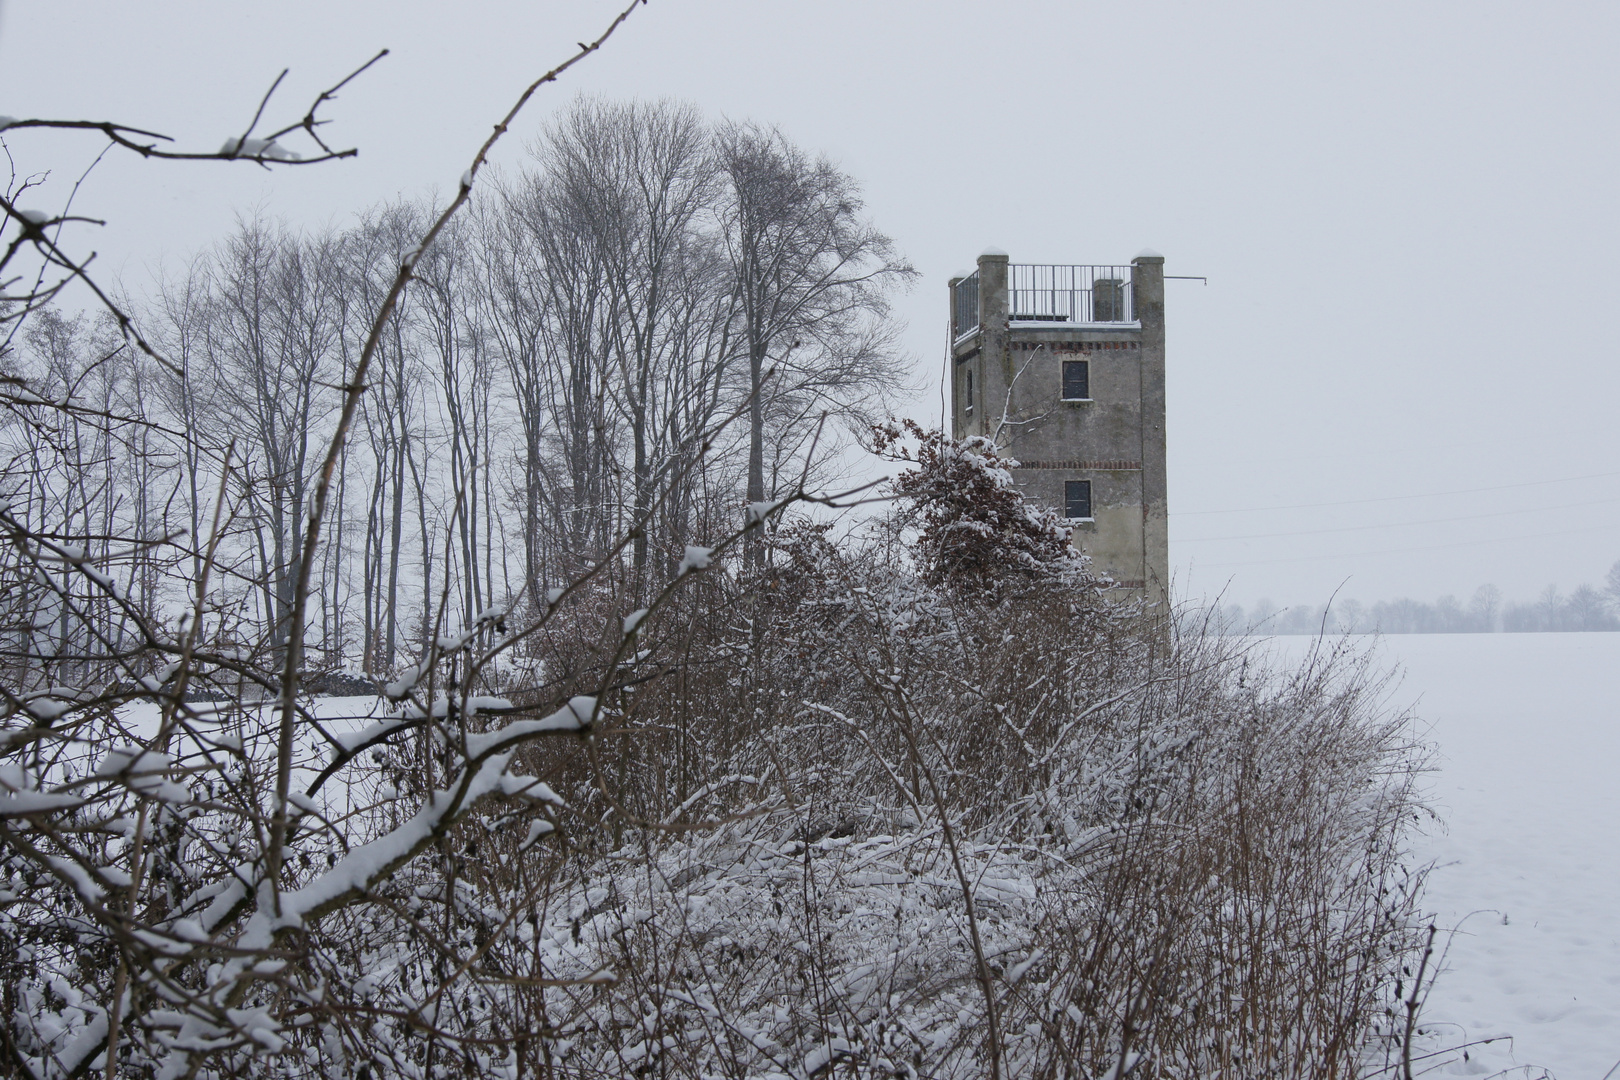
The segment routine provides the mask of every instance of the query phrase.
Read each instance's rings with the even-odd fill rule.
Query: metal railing
[[[957,283],[953,291],[952,304],[952,327],[953,339],[958,339],[980,326],[979,281],[979,272],[975,271]]]
[[[1086,323],[1115,323],[1135,321],[1131,266],[1078,266],[1021,264],[1009,266],[1009,316],[1012,321],[1032,321]]]

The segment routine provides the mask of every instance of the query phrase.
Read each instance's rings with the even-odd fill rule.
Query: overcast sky
[[[1354,4],[840,0],[651,0],[600,54],[534,103],[499,159],[514,164],[545,119],[577,91],[690,100],[708,113],[774,122],[803,146],[826,153],[864,183],[871,215],[923,274],[900,308],[925,391],[912,412],[938,422],[947,278],[993,244],[1019,262],[1120,263],[1149,246],[1167,255],[1167,272],[1211,279],[1167,283],[1171,538],[1184,595],[1226,587],[1231,600],[1318,603],[1337,587],[1359,600],[1469,593],[1486,581],[1519,598],[1599,579],[1620,554],[1620,370],[1617,106],[1620,4],[1376,1]],[[317,228],[380,200],[450,187],[518,88],[604,26],[614,7],[596,0],[460,3],[0,0],[0,114],[118,120],[175,135],[185,147],[211,151],[239,129],[278,70],[293,68],[272,118],[297,119],[314,93],[386,45],[393,53],[330,106],[330,138],[361,149],[358,160],[269,173],[243,164],[167,165],[111,154],[87,181],[74,209],[110,220],[92,243],[131,289],[230,231],[236,216],[257,210]],[[93,136],[10,138],[19,167],[73,180],[100,148]]]

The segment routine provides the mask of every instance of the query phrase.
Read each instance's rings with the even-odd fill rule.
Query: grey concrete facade
[[[986,436],[1020,464],[1013,474],[1027,495],[1063,513],[1082,509],[1076,500],[1066,502],[1067,481],[1089,481],[1090,516],[1071,518],[1073,542],[1128,594],[1154,600],[1167,599],[1169,580],[1165,415],[1163,257],[1149,252],[1135,258],[1129,269],[1130,310],[1122,310],[1105,290],[1122,291],[1115,277],[1098,278],[1089,294],[1064,317],[1011,310],[1017,291],[1009,282],[1022,268],[1011,266],[1007,254],[992,250],[979,257],[977,274],[952,280],[952,426],[955,437]],[[1064,362],[1079,362],[1070,369],[1072,390],[1085,378],[1085,397],[1065,397]],[[976,281],[977,304],[964,303]]]

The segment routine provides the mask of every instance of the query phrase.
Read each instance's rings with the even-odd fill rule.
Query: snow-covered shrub
[[[895,460],[916,465],[895,479],[894,492],[902,509],[893,522],[896,527],[916,533],[916,555],[923,579],[932,585],[948,581],[966,587],[987,587],[1009,574],[1043,577],[1080,573],[1083,563],[1069,543],[1070,529],[1053,510],[1025,500],[1007,470],[1018,463],[1002,457],[991,440],[976,435],[959,441],[909,420],[873,427],[874,450]]]

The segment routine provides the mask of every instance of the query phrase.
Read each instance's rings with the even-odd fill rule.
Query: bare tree
[[[342,320],[338,242],[335,237],[299,238],[259,221],[245,223],[221,248],[213,263],[214,282],[205,370],[191,373],[208,381],[213,413],[202,418],[217,447],[236,434],[243,467],[239,473],[262,574],[262,602],[277,657],[289,640],[299,565],[303,558],[305,512],[338,399],[331,388],[344,381],[337,341]]]
[[[701,316],[695,328],[681,302],[692,294],[688,278],[705,273],[706,244],[697,227],[714,191],[715,173],[707,148],[706,132],[694,108],[666,103],[614,103],[579,98],[548,135],[537,161],[556,181],[553,189],[598,255],[601,296],[595,308],[608,376],[613,380],[607,402],[617,411],[628,444],[616,458],[627,467],[628,490],[620,497],[636,537],[632,554],[638,574],[648,573],[648,526],[658,478],[666,473],[671,457],[690,431],[671,430],[661,398],[667,374],[677,366],[704,359],[693,351],[692,333],[707,337]]]
[[[887,298],[893,288],[909,283],[916,272],[894,252],[891,241],[862,218],[858,185],[824,158],[812,159],[776,130],[745,123],[729,123],[716,135],[716,151],[726,183],[718,214],[738,300],[739,339],[746,354],[749,418],[746,499],[755,505],[772,497],[777,479],[809,450],[807,435],[828,412],[864,423],[877,419],[885,393],[900,387],[904,368],[894,350]],[[769,486],[766,477],[767,440],[774,451]]]
[[[427,438],[422,387],[425,380],[412,323],[414,312],[408,296],[396,305],[378,342],[373,392],[364,400],[359,422],[369,445],[372,486],[367,506],[361,584],[365,640],[361,669],[368,675],[388,675],[395,670],[403,619],[413,612],[424,627],[430,620],[433,539],[426,507],[427,492],[423,479]],[[345,249],[348,260],[346,282],[357,298],[342,337],[346,371],[356,362],[371,327],[368,314],[381,304],[399,262],[413,246],[425,223],[421,206],[396,202],[365,215],[352,231]],[[421,589],[414,604],[405,600],[407,505],[412,509],[419,557],[415,566]]]

